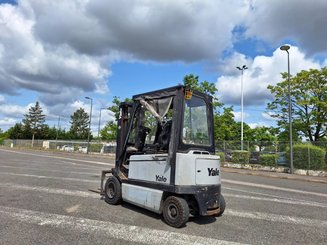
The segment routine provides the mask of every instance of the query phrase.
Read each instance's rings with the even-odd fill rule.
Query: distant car
[[[69,152],[73,152],[74,151],[74,147],[72,146],[67,145],[63,145],[60,150]]]
[[[79,152],[83,153],[87,153],[87,147],[83,147],[81,145],[78,149]]]

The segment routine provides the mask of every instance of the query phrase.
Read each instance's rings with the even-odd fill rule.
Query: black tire
[[[113,176],[110,176],[107,180],[105,184],[104,192],[105,200],[108,204],[115,205],[119,204],[120,203],[122,199],[121,184],[117,178]]]
[[[218,212],[217,216],[220,216],[224,213],[226,205],[225,200],[222,194],[221,193],[219,203],[220,209],[219,214]]]
[[[190,212],[189,207],[185,199],[179,197],[173,196],[168,196],[164,202],[163,207],[163,215],[165,222],[169,225],[173,227],[179,228],[181,227],[188,221]]]

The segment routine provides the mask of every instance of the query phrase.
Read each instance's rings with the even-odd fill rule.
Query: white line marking
[[[89,198],[95,198],[99,199],[101,197],[97,194],[84,191],[72,190],[62,189],[56,188],[52,188],[36,186],[31,186],[23,185],[8,183],[0,183],[1,188],[2,187],[15,189],[31,191],[43,192],[51,194],[55,194],[71,196]],[[322,203],[310,202],[305,201],[301,200],[288,200],[277,198],[264,198],[252,196],[244,195],[237,195],[225,193],[224,196],[227,197],[247,199],[273,202],[289,204],[298,205],[313,206],[318,207],[327,208],[327,205]]]
[[[290,216],[281,215],[277,214],[273,214],[257,212],[240,211],[228,209],[223,213],[229,216],[232,216],[251,219],[255,219],[264,220],[272,222],[276,222],[292,224],[297,225],[312,226],[324,229],[327,229],[327,221],[325,220],[320,220],[305,218]]]
[[[161,230],[152,229],[144,227],[129,225],[115,223],[107,221],[102,221],[76,217],[65,215],[54,214],[28,210],[9,207],[0,206],[0,214],[18,221],[41,226],[48,226],[66,230],[68,229],[76,231],[82,234],[89,233],[98,233],[115,239],[148,244],[176,244],[174,245],[205,244],[209,245],[216,244],[241,244],[238,243],[204,237]]]
[[[49,176],[34,175],[26,174],[19,174],[7,172],[0,172],[0,175],[10,175],[15,176],[30,177],[42,179],[50,179],[61,180],[76,181],[83,182],[96,183],[100,183],[100,180],[90,180],[74,178],[57,177]]]
[[[229,188],[224,186],[223,189],[223,190],[227,190],[239,192],[246,193],[263,196],[269,197],[274,199],[289,200],[287,201],[297,202],[308,203],[309,205],[318,206],[322,205],[324,207],[326,206],[327,208],[327,205],[323,203],[315,202],[304,200],[293,198],[286,197],[282,196],[274,195],[263,193],[250,191],[238,189],[236,188]],[[224,195],[226,195],[225,193]]]
[[[223,179],[224,180],[220,180],[225,183],[234,184],[238,185],[255,187],[267,189],[282,191],[298,193],[302,194],[319,196],[322,197],[327,197],[327,194],[314,192],[305,191],[293,189],[281,187],[268,185],[252,183],[248,182],[239,181]]]
[[[298,205],[313,206],[318,207],[327,208],[327,205],[322,203],[318,203],[305,201],[299,200],[291,200],[275,198],[269,198],[257,197],[253,196],[241,195],[230,194],[224,193],[223,196],[235,198],[249,199],[253,200],[264,201],[280,203],[287,204]]]
[[[57,194],[70,196],[88,198],[95,198],[100,199],[100,195],[96,193],[87,192],[85,191],[71,190],[55,188],[42,187],[38,186],[32,186],[22,185],[7,183],[0,183],[0,186],[5,188],[9,188],[23,190],[31,191],[44,192],[50,194]]]
[[[61,159],[65,160],[76,161],[95,164],[101,165],[105,165],[114,166],[114,164],[105,162],[92,161],[79,159],[69,158],[65,157],[53,156],[39,154],[23,152],[14,151],[1,149],[0,150],[1,151],[9,152],[17,154],[29,155],[41,157],[50,158]]]
[[[51,172],[61,173],[68,174],[72,174],[89,175],[93,175],[97,174],[100,176],[98,176],[100,179],[101,172],[99,171],[95,172],[93,169],[94,172],[84,172],[68,171],[70,170],[65,171],[57,170],[45,169],[35,168],[27,167],[21,168],[23,167],[14,166],[0,165],[0,168],[7,168],[20,169],[36,171]]]

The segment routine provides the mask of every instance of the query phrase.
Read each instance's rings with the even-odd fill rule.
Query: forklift
[[[213,115],[213,99],[210,95],[194,90],[182,85],[177,86],[151,92],[135,95],[130,103],[124,102],[119,105],[120,112],[118,122],[116,158],[114,168],[102,171],[101,179],[100,194],[108,204],[116,205],[124,201],[163,215],[164,220],[168,225],[178,228],[185,225],[190,216],[221,216],[225,209],[225,200],[221,193],[220,166],[219,156],[215,155]]]

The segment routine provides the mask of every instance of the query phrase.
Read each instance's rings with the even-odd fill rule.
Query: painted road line
[[[239,181],[223,179],[222,182],[225,183],[240,185],[245,186],[255,187],[280,191],[291,192],[303,194],[308,195],[313,195],[321,197],[327,197],[327,194],[314,192],[305,191],[294,189],[281,187],[268,185],[254,183],[248,182]]]
[[[327,204],[323,203],[310,201],[294,198],[286,197],[282,196],[274,195],[258,192],[251,191],[234,188],[229,188],[224,186],[223,189],[223,191],[226,190],[237,192],[248,193],[246,194],[251,194],[268,197],[275,199],[287,200],[289,201],[306,203],[310,204],[314,206],[326,206],[327,208]]]
[[[81,218],[65,215],[54,214],[28,210],[9,207],[0,206],[0,215],[13,219],[17,221],[36,225],[76,231],[82,234],[102,233],[100,234],[116,239],[137,243],[154,244],[173,244],[178,245],[201,244],[207,245],[218,244],[241,244],[238,243],[215,239],[211,238],[192,235],[153,229],[137,226],[121,224],[105,221],[94,220],[85,218]]]
[[[0,175],[9,175],[14,176],[29,177],[41,179],[52,179],[56,180],[73,181],[85,182],[92,183],[100,183],[100,180],[90,180],[75,178],[58,177],[48,176],[35,175],[25,174],[19,174],[7,172],[0,172]]]
[[[280,203],[285,204],[299,205],[310,206],[325,208],[327,208],[327,204],[321,203],[310,202],[301,200],[291,200],[276,198],[254,197],[256,196],[241,195],[224,193],[223,196],[226,197],[236,198],[239,199],[239,198],[243,199],[254,200],[263,201]]]
[[[40,154],[24,152],[13,151],[9,150],[0,149],[0,151],[10,152],[13,153],[18,154],[29,155],[41,157],[56,159],[60,159],[64,160],[75,161],[89,163],[101,165],[105,165],[114,166],[114,164],[105,162],[93,161],[79,159],[63,157],[56,156],[52,156]]]
[[[10,189],[16,189],[20,190],[29,191],[44,192],[50,194],[56,194],[69,196],[87,198],[94,198],[98,199],[100,198],[99,194],[94,193],[90,192],[74,190],[70,190],[57,188],[52,188],[36,186],[21,185],[17,184],[7,183],[0,183],[0,187],[2,187]]]
[[[24,170],[39,171],[48,172],[52,172],[68,174],[88,175],[90,175],[99,174],[98,178],[99,177],[100,179],[101,173],[100,171],[95,172],[93,169],[94,172],[85,172],[67,171],[58,170],[44,169],[38,168],[24,167],[12,166],[4,165],[0,165],[0,168],[18,169]]]
[[[265,221],[274,222],[285,223],[295,225],[311,226],[319,228],[326,230],[327,228],[327,221],[325,220],[320,220],[290,216],[275,214],[257,212],[239,211],[230,209],[226,209],[223,215],[238,217],[250,219],[265,220]]]
[[[56,188],[52,188],[36,186],[21,185],[17,184],[7,183],[0,183],[0,187],[4,187],[6,188],[22,190],[31,191],[43,192],[51,194],[57,194],[62,195],[79,197],[88,198],[95,198],[99,199],[99,195],[92,193],[84,191],[72,190]],[[246,195],[238,195],[225,193],[224,195],[225,197],[236,198],[240,199],[238,198],[253,200],[273,202],[285,204],[300,205],[318,207],[327,208],[327,204],[320,203],[310,202],[299,200],[288,200],[277,198],[265,198]]]

